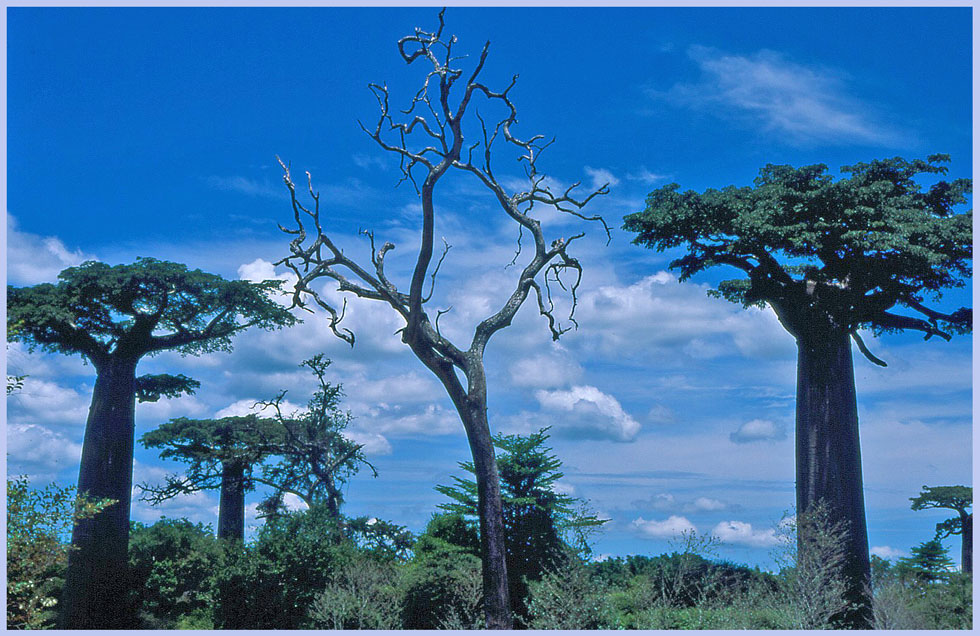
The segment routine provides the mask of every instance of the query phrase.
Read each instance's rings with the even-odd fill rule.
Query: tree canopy
[[[946,175],[949,156],[935,153],[926,160],[884,159],[842,167],[845,177],[834,181],[823,164],[795,168],[787,165],[765,165],[751,186],[681,192],[676,182],[650,193],[644,211],[626,216],[624,228],[638,233],[633,242],[661,250],[684,246],[686,253],[671,263],[683,280],[715,265],[728,265],[744,271],[748,277],[720,282],[715,293],[734,302],[771,305],[787,329],[799,338],[827,323],[852,335],[865,355],[878,364],[884,364],[869,353],[856,332],[863,327],[878,332],[910,329],[945,338],[972,328],[972,311],[964,307],[946,314],[925,305],[939,299],[944,289],[963,287],[972,272],[972,210],[956,212],[973,188],[971,179],[938,180],[926,188],[920,182],[923,176]],[[815,321],[814,311],[823,317]]]
[[[280,281],[251,282],[242,280],[230,281],[198,269],[189,270],[186,265],[142,257],[132,264],[111,266],[102,262],[90,261],[60,272],[58,284],[46,283],[24,288],[8,287],[8,323],[20,326],[11,336],[35,348],[66,354],[81,353],[97,367],[113,353],[151,354],[165,350],[175,350],[183,354],[198,354],[231,349],[231,335],[250,326],[273,328],[295,324],[297,319],[268,295],[279,289]]]

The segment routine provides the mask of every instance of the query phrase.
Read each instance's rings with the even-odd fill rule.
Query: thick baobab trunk
[[[871,628],[870,581],[870,561],[865,513],[855,382],[849,336],[845,333],[833,333],[824,337],[812,337],[798,340],[798,374],[796,420],[797,513],[802,515],[821,502],[827,509],[829,523],[844,522],[846,528],[843,573],[847,581],[846,598],[854,606],[838,617],[844,627],[855,629]],[[801,536],[800,549],[805,549]]]
[[[219,513],[217,535],[218,539],[230,539],[244,542],[245,496],[245,464],[235,459],[222,462],[222,478],[219,503]]]
[[[65,629],[123,629],[133,627],[128,602],[128,543],[133,464],[135,400],[135,371],[138,359],[113,356],[99,366],[85,433],[78,480],[78,493],[97,499],[111,499],[117,501],[91,518],[80,521],[74,528],[72,542],[61,605],[60,626]]]
[[[513,623],[506,563],[506,551],[500,486],[494,451],[488,423],[485,397],[469,396],[465,409],[460,412],[466,432],[473,459],[475,480],[477,485],[482,561],[483,587],[487,629],[513,629]]]
[[[973,544],[972,527],[973,515],[965,512],[961,512],[962,527],[962,540],[961,563],[962,572],[966,574],[972,574],[972,560]]]

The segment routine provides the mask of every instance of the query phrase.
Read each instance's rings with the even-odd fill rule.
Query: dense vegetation
[[[302,511],[283,511],[268,517],[248,542],[217,538],[210,526],[165,517],[151,525],[131,523],[127,596],[116,601],[134,615],[134,627],[144,629],[480,629],[483,625],[480,542],[472,504],[465,496],[471,482],[459,477],[454,487],[438,487],[451,498],[417,536],[394,522],[364,517],[339,519],[324,501]],[[497,436],[510,540],[508,560],[520,574],[520,596],[512,599],[516,626],[536,629],[831,629],[846,602],[846,579],[842,572],[844,545],[842,529],[820,513],[779,523],[785,540],[774,556],[779,566],[773,573],[716,558],[716,539],[691,533],[681,536],[670,553],[593,559],[583,528],[595,529],[602,522],[582,511],[582,502],[547,489],[561,464],[543,445],[548,435],[543,431],[529,436]],[[73,519],[94,515],[106,504],[86,502],[76,508],[72,491],[51,486],[35,490],[23,479],[8,481],[8,626],[12,628],[53,628]],[[968,629],[972,627],[972,582],[970,576],[954,570],[946,548],[935,538],[911,549],[912,556],[891,562],[873,556],[874,626],[887,629]],[[805,523],[810,543],[802,554],[797,547],[796,534]],[[518,498],[511,486],[533,484]]]

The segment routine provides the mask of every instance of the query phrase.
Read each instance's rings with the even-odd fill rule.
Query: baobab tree
[[[448,393],[464,427],[472,455],[478,494],[486,627],[503,630],[512,627],[499,484],[487,412],[487,386],[483,354],[491,337],[510,324],[528,297],[532,295],[555,340],[571,328],[582,267],[568,249],[583,233],[548,241],[533,206],[538,205],[602,224],[608,235],[609,229],[599,216],[586,216],[581,210],[596,196],[607,192],[606,185],[579,198],[574,193],[578,183],[566,189],[553,191],[537,164],[548,143],[541,134],[524,139],[514,134],[518,114],[509,94],[517,79],[516,75],[503,91],[494,91],[480,81],[489,51],[488,41],[467,78],[454,57],[455,37],[445,37],[443,12],[439,14],[439,27],[432,33],[419,29],[398,41],[398,52],[407,64],[421,63],[426,69],[420,88],[403,111],[391,110],[387,86],[370,84],[381,110],[374,128],[361,127],[383,150],[398,157],[403,181],[412,183],[419,198],[420,242],[407,294],[385,272],[385,257],[395,246],[387,241],[377,248],[373,232],[365,232],[371,248],[370,263],[361,264],[349,257],[325,230],[320,213],[320,199],[307,172],[308,197],[300,197],[288,166],[280,160],[291,199],[295,226],[284,230],[293,236],[288,255],[278,262],[295,274],[294,305],[305,308],[310,300],[327,313],[332,333],[354,346],[354,333],[340,325],[345,312],[314,289],[313,282],[329,278],[337,283],[339,291],[388,305],[404,322],[400,338],[438,379]],[[531,257],[517,275],[512,291],[499,308],[476,325],[468,345],[458,346],[439,330],[438,320],[443,310],[432,316],[426,308],[449,245],[437,259],[434,246],[436,218],[434,195],[437,184],[451,171],[472,177],[491,197],[500,213],[516,224],[522,237],[530,237],[531,245],[523,244]],[[513,150],[526,173],[526,183],[514,193],[502,184],[493,165],[494,155],[507,149]],[[550,292],[556,282],[571,293],[569,324],[557,319]],[[474,105],[478,101],[487,112],[499,108],[500,118],[490,122]]]
[[[200,384],[182,375],[135,375],[141,358],[165,351],[194,355],[230,349],[233,335],[253,326],[270,329],[293,324],[297,319],[268,295],[279,288],[279,281],[262,282],[232,281],[175,263],[142,258],[133,264],[112,266],[92,261],[62,271],[57,284],[46,283],[24,288],[7,287],[7,325],[18,325],[12,337],[35,348],[57,353],[82,355],[95,369],[97,375],[84,435],[77,492],[92,499],[116,501],[102,512],[75,525],[60,613],[60,627],[68,629],[129,628],[131,617],[123,599],[127,598],[127,556],[132,484],[136,402],[193,391]]]
[[[911,510],[937,509],[941,508],[955,511],[958,515],[937,524],[936,529],[936,539],[940,540],[953,535],[960,535],[962,539],[961,552],[961,563],[962,571],[967,574],[972,573],[972,547],[973,541],[972,530],[973,514],[967,510],[972,507],[972,487],[959,485],[955,486],[939,486],[933,487],[923,486],[919,495],[911,499]]]
[[[253,469],[276,449],[270,442],[278,432],[278,425],[271,420],[261,419],[255,415],[209,419],[175,418],[142,436],[139,441],[145,448],[159,448],[161,458],[178,460],[190,464],[183,475],[169,476],[163,485],[141,484],[142,499],[155,505],[183,494],[216,489],[220,491],[217,538],[244,541],[245,494],[254,488]]]
[[[850,341],[874,364],[886,365],[866,347],[859,330],[875,333],[912,330],[947,340],[972,328],[972,311],[966,307],[946,314],[925,304],[940,299],[943,290],[964,286],[972,270],[972,211],[956,212],[973,186],[969,179],[940,180],[924,190],[915,177],[946,173],[947,155],[932,155],[926,161],[895,158],[843,167],[846,178],[834,181],[823,164],[799,168],[770,164],[763,168],[753,186],[680,192],[677,183],[665,186],[649,194],[644,211],[626,216],[624,228],[637,233],[634,243],[661,250],[682,247],[686,252],[670,264],[683,281],[712,266],[723,265],[741,270],[747,277],[720,282],[714,294],[744,305],[769,306],[797,343],[796,462],[797,512],[802,515],[823,501],[831,524],[843,522],[847,530],[845,566],[851,610],[840,617],[843,625],[858,628],[870,626],[870,567],[866,525],[855,384]],[[800,536],[800,549],[804,551],[807,537]]]
[[[325,375],[330,360],[319,354],[301,364],[310,369],[316,377],[319,385],[304,411],[284,412],[286,390],[281,391],[274,399],[254,403],[265,417],[254,414],[211,419],[176,418],[143,435],[139,440],[146,448],[161,448],[161,457],[185,462],[190,465],[183,475],[169,476],[162,485],[140,484],[144,500],[157,504],[180,495],[207,490],[220,489],[217,538],[244,540],[245,494],[258,484],[270,487],[274,491],[259,507],[275,509],[285,493],[292,493],[309,506],[324,505],[336,521],[340,523],[340,507],[343,502],[343,486],[364,464],[378,475],[363,453],[362,446],[343,435],[351,416],[339,408],[342,386],[326,382]]]

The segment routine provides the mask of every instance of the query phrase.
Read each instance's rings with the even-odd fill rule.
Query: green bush
[[[196,525],[185,519],[163,519],[150,526],[135,522],[131,523],[129,550],[130,573],[135,606],[138,610],[142,627],[153,629],[175,629],[180,624],[192,624],[204,629],[212,628],[211,609],[213,605],[215,578],[221,558],[221,548],[210,527],[202,524]]]
[[[246,546],[230,543],[226,547],[217,588],[217,601],[215,609],[215,627],[219,629],[299,629],[307,627],[310,621],[309,614],[316,596],[326,588],[331,576],[354,554],[354,547],[344,540],[330,511],[323,507],[315,507],[308,510],[284,514],[269,520],[260,530],[255,540]]]
[[[401,628],[401,617],[399,611],[401,595],[398,585],[398,568],[391,563],[364,555],[359,555],[338,568],[331,576],[324,591],[317,595],[310,612],[310,627],[316,629],[348,630],[357,629],[392,630]]]

